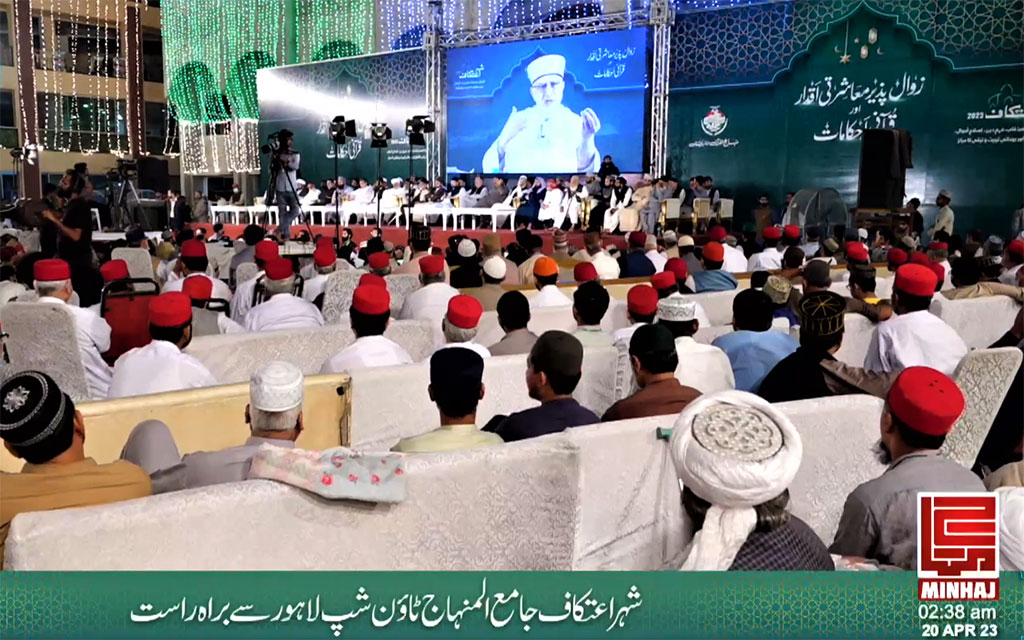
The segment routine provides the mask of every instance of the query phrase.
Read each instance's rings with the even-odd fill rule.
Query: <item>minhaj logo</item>
[[[711,106],[709,112],[701,119],[701,128],[708,136],[717,136],[724,132],[728,124],[728,117],[724,114],[718,106]]]
[[[997,495],[990,493],[919,493],[918,498],[918,554],[919,600],[999,600],[998,572],[999,514]]]

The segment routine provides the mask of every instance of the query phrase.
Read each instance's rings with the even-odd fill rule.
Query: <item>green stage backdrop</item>
[[[295,133],[294,146],[301,154],[301,176],[319,182],[334,175],[334,146],[329,137],[329,124],[334,117],[340,115],[356,121],[359,135],[339,148],[338,173],[350,178],[362,177],[371,181],[377,177],[377,150],[370,148],[369,126],[374,122],[386,122],[395,136],[381,154],[381,175],[386,178],[409,176],[409,146],[404,131],[405,120],[412,116],[425,114],[424,55],[422,49],[398,52],[258,70],[257,78],[260,118],[259,128],[261,144],[270,132],[286,128]],[[423,175],[425,168],[425,146],[413,149],[413,174]],[[266,186],[268,178],[268,158],[264,155],[261,159],[262,185]]]
[[[957,231],[963,234],[975,225],[1000,234],[1008,233],[1011,212],[1020,207],[1024,188],[1024,127],[1022,66],[1013,63],[957,69],[950,58],[936,53],[935,46],[898,18],[861,3],[807,39],[805,51],[794,51],[786,68],[769,75],[750,70],[738,72],[736,78],[678,77],[670,99],[670,165],[677,175],[711,174],[718,185],[736,198],[738,221],[747,220],[760,192],[769,192],[776,207],[787,189],[836,187],[849,207],[856,206],[861,134],[868,128],[905,128],[913,135],[913,168],[907,171],[906,195],[932,204],[939,189],[952,189]],[[736,56],[757,55],[745,35],[715,45],[732,47]],[[771,16],[794,30],[800,16]],[[765,13],[785,10],[772,6],[745,11]],[[781,40],[785,36],[766,27],[764,36]],[[723,23],[740,18],[721,11]],[[716,33],[705,33],[709,47]],[[935,216],[934,206],[926,211],[926,218]]]
[[[979,637],[1018,639],[1024,631],[1024,579],[1020,573],[1002,573],[999,601],[924,604],[917,599],[917,575],[912,572],[810,573],[727,572],[709,573],[657,572],[446,573],[428,572],[364,573],[77,573],[5,573],[0,584],[0,636],[8,640],[51,638],[483,638],[664,638],[745,639]],[[955,626],[973,624],[973,636],[961,628]]]

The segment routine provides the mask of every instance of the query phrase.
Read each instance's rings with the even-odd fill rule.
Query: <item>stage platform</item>
[[[431,227],[434,247],[447,247],[448,240],[451,236],[462,235],[481,241],[484,236],[493,232],[489,229],[443,230],[439,227]],[[381,228],[384,240],[400,246],[408,245],[408,230],[403,227],[385,226]],[[359,244],[369,239],[371,230],[377,227],[366,225],[352,225],[344,228],[352,229],[354,241]],[[602,241],[603,246],[613,245],[621,249],[625,248],[626,242],[625,236],[614,234],[606,234]],[[554,249],[553,230],[533,231],[544,240],[544,253],[551,253]],[[319,235],[333,237],[337,234],[334,226],[312,225],[311,229],[314,237]],[[567,235],[570,243],[577,249],[583,249],[584,245],[583,239],[584,233],[580,231],[570,231]],[[500,228],[497,232],[504,246],[516,241],[514,231]],[[246,225],[224,225],[224,232],[231,238],[239,238]],[[306,225],[292,225],[293,237],[308,229]],[[190,228],[205,228],[208,235],[212,233],[212,224],[192,224]],[[268,231],[273,231],[274,227],[267,225]]]

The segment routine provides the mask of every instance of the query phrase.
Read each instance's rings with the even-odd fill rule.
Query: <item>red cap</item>
[[[912,252],[909,256],[909,263],[914,264],[925,266],[929,265],[931,261],[925,253],[919,252]]]
[[[294,275],[293,265],[289,258],[278,257],[267,262],[265,269],[266,278],[270,280],[284,280]]]
[[[208,300],[212,298],[213,283],[211,279],[202,275],[186,277],[182,284],[182,292],[187,295],[190,299],[200,301]]]
[[[111,282],[116,280],[125,279],[130,277],[126,261],[119,259],[115,259],[101,265],[100,270],[104,282]]]
[[[541,257],[534,262],[533,269],[534,276],[546,277],[556,275],[558,274],[558,265],[552,258],[546,257]]]
[[[450,299],[447,308],[447,316],[448,322],[456,327],[464,329],[470,329],[475,328],[478,324],[483,311],[481,303],[474,298],[466,295],[457,295]]]
[[[895,277],[894,288],[901,292],[922,297],[931,297],[934,293],[938,281],[936,274],[931,268],[916,264],[905,264],[897,269]]]
[[[385,286],[366,285],[361,282],[355,290],[353,294],[352,308],[361,313],[369,315],[380,315],[390,311],[390,294]]]
[[[587,281],[597,280],[599,276],[594,265],[589,262],[579,262],[574,267],[573,274],[574,280],[578,283],[589,282]]]
[[[376,274],[367,273],[362,275],[357,286],[378,286],[387,289],[387,285],[386,281],[383,277]]]
[[[709,235],[710,240],[717,242],[721,242],[724,241],[727,235],[726,229],[722,225],[717,225],[710,229],[708,236]]]
[[[770,240],[777,240],[781,238],[781,230],[777,227],[771,226],[765,228],[762,233],[763,237]]]
[[[390,256],[385,252],[377,252],[372,254],[368,258],[368,263],[370,268],[380,270],[388,268],[390,264]]]
[[[703,257],[708,260],[714,262],[724,262],[724,246],[717,242],[708,242],[703,249]]]
[[[69,264],[63,260],[57,259],[47,259],[36,262],[33,268],[33,276],[36,281],[54,281],[69,280],[71,276]]]
[[[444,268],[444,260],[441,256],[429,255],[419,259],[419,264],[421,273],[429,275],[435,275],[443,272]]]
[[[155,326],[164,327],[178,327],[190,323],[192,316],[191,298],[183,292],[167,292],[153,298],[149,305],[149,323]]]
[[[801,231],[799,227],[795,225],[787,225],[783,227],[783,233],[787,238],[794,239],[800,239]]]
[[[1021,259],[1024,259],[1024,240],[1020,239],[1014,239],[1008,244],[1006,249],[1009,253],[1014,255]]]
[[[329,237],[324,236],[320,236],[316,241],[315,245],[317,249],[325,247],[333,249],[333,239]]]
[[[185,258],[194,258],[207,257],[206,245],[201,240],[191,239],[184,242],[181,247],[180,253],[180,257]]]
[[[652,315],[657,311],[658,297],[656,290],[652,286],[646,285],[635,285],[628,291],[627,298],[627,308],[630,313],[634,313],[638,315]]]
[[[680,258],[669,258],[666,262],[664,269],[667,272],[673,273],[677,281],[686,279],[688,275],[688,268],[686,262]]]
[[[846,250],[846,256],[848,260],[853,260],[863,262],[869,262],[869,255],[867,250],[861,242],[852,242],[847,245]]]
[[[929,266],[936,276],[937,280],[936,286],[940,282],[944,281],[945,277],[945,268],[938,262],[932,262]]]
[[[892,248],[888,251],[887,258],[889,264],[898,266],[908,262],[908,256],[907,252],[899,248]]]
[[[256,259],[266,262],[275,258],[279,257],[279,247],[276,242],[269,240],[265,240],[258,242],[255,246],[255,259]]]
[[[928,250],[932,250],[943,251],[948,250],[948,243],[935,241],[936,242],[931,242],[928,246]]]
[[[657,290],[663,290],[677,285],[677,280],[674,273],[667,271],[664,271],[657,273],[650,278],[651,285]]]
[[[314,263],[316,267],[326,267],[335,264],[337,258],[333,248],[329,246],[323,246],[325,247],[320,247],[315,250],[313,256]]]
[[[647,238],[647,234],[643,232],[637,231],[633,231],[628,236],[628,244],[636,246],[644,246]]]
[[[965,399],[961,390],[955,382],[942,373],[932,368],[920,366],[906,368],[891,386],[887,397],[890,411],[894,416],[913,430],[926,435],[941,436],[948,434],[965,409]]]

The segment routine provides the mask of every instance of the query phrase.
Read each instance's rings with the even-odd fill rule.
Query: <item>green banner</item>
[[[0,637],[9,640],[24,638],[528,638],[852,638],[991,637],[1019,639],[1024,633],[1024,573],[1002,573],[999,600],[994,602],[926,603],[917,599],[917,575],[912,572],[773,573],[592,572],[532,573],[509,572],[283,573],[264,572],[206,573],[4,573],[0,579]]]

